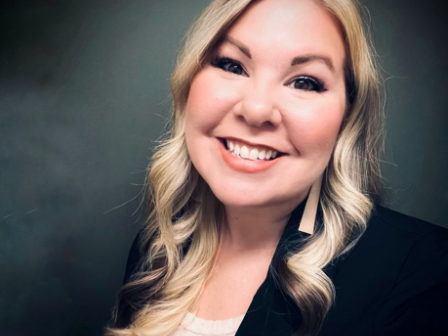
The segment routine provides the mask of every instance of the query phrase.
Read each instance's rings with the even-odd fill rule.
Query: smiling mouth
[[[282,156],[284,154],[270,148],[259,146],[254,146],[250,145],[238,140],[230,139],[226,139],[222,138],[224,139],[220,139],[227,151],[229,152],[234,156],[244,159],[254,161],[271,161],[278,157]]]

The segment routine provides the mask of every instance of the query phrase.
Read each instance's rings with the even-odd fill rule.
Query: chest
[[[221,258],[216,264],[200,296],[198,303],[198,309],[196,315],[202,318],[212,320],[222,320],[245,314],[249,307],[257,291],[265,280],[268,272],[271,257],[268,253],[266,256],[252,257],[254,256],[243,256],[239,258]]]

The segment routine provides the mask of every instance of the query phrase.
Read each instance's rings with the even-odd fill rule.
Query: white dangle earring
[[[317,210],[319,202],[321,188],[323,175],[321,175],[313,184],[311,187],[302,217],[299,227],[299,231],[306,232],[312,234],[314,231],[315,222],[316,218]]]

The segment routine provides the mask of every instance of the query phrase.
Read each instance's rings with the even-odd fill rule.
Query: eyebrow
[[[227,35],[225,35],[223,40],[228,42],[234,45],[245,55],[250,59],[252,58],[251,53],[249,47],[248,47],[241,42]]]
[[[332,71],[330,72],[335,72],[335,70],[332,59],[329,57],[321,55],[309,54],[311,55],[306,55],[294,57],[292,61],[291,62],[291,66],[302,64],[313,61],[320,61],[327,65],[327,67]]]
[[[291,62],[291,66],[303,64],[314,61],[318,61],[322,62],[329,68],[331,72],[335,72],[334,64],[331,58],[327,56],[314,54],[307,55],[297,56],[293,58]],[[223,37],[223,41],[228,42],[235,46],[245,55],[250,59],[252,58],[251,53],[249,47],[240,41],[229,36],[228,34]]]

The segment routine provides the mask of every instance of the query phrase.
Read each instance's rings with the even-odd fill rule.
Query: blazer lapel
[[[279,289],[275,285],[269,272],[266,279],[257,292],[235,336],[247,336],[251,335],[264,336],[289,336],[293,334],[294,330],[292,326],[287,320],[297,319],[297,314],[294,315],[293,307],[289,305]],[[286,302],[281,302],[284,298]]]
[[[291,336],[294,332],[298,330],[302,322],[302,318],[300,310],[291,297],[282,290],[277,284],[273,277],[278,262],[285,257],[286,253],[296,251],[304,244],[309,234],[298,230],[306,201],[305,200],[294,210],[287,224],[277,247],[266,278],[256,293],[248,310],[235,336],[248,336],[252,335],[263,336]]]

